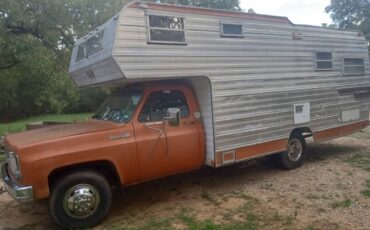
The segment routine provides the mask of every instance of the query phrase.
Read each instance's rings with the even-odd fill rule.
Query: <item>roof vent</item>
[[[293,40],[303,40],[302,35],[302,33],[298,32],[293,32],[292,35]]]

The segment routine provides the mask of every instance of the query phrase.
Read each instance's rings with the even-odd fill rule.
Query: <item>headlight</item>
[[[18,179],[20,179],[21,175],[20,170],[18,156],[13,152],[7,152],[6,157],[7,157],[8,167],[9,171],[10,169],[11,174],[15,176]]]

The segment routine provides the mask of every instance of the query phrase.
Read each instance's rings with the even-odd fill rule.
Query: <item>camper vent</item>
[[[152,15],[148,15],[149,33],[149,42],[153,43],[176,44],[185,44],[185,28],[184,24],[185,20],[181,17],[165,16]]]
[[[302,33],[298,32],[293,32],[292,35],[293,40],[303,40]]]
[[[240,38],[244,37],[243,29],[243,25],[239,24],[221,23],[221,36],[226,37],[240,37]]]
[[[316,70],[321,71],[326,71],[333,70],[333,57],[332,52],[317,52],[316,55]]]
[[[364,74],[365,72],[364,58],[344,58],[344,74],[347,75],[351,75]]]

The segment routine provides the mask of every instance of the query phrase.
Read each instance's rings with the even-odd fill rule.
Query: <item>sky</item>
[[[246,11],[251,8],[258,14],[264,14],[280,16],[286,16],[295,24],[319,25],[320,27],[324,23],[330,24],[332,22],[329,16],[325,11],[326,6],[330,5],[330,0],[240,0],[241,6]]]

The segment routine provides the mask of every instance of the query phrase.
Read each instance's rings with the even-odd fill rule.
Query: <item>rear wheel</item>
[[[287,170],[295,169],[299,167],[304,163],[306,156],[306,145],[305,138],[300,134],[293,134],[288,142],[287,151],[280,154],[278,157],[280,164],[284,169],[289,169]]]
[[[106,179],[100,174],[94,171],[83,171],[81,172],[71,173],[59,180],[54,187],[49,202],[49,209],[51,216],[56,223],[62,227],[67,228],[84,228],[93,226],[99,223],[107,214],[110,208],[112,199],[112,195],[110,186]]]

